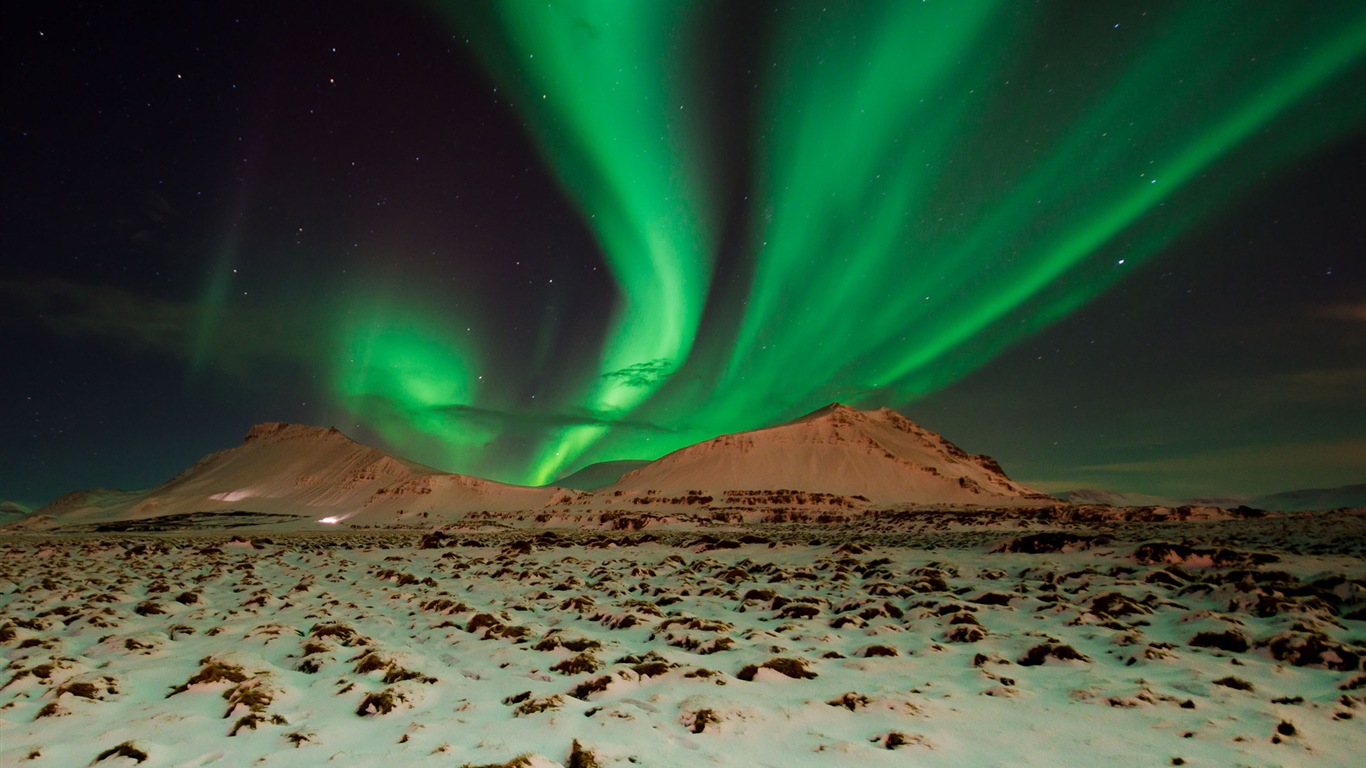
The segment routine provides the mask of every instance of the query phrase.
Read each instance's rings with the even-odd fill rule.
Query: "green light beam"
[[[685,100],[686,86],[675,76],[682,43],[674,29],[687,26],[688,3],[658,2],[624,3],[607,0],[563,0],[547,3],[503,2],[490,5],[492,30],[473,41],[495,79],[512,90],[514,101],[561,183],[592,229],[621,293],[594,377],[578,396],[576,407],[603,419],[624,416],[649,398],[690,353],[710,279],[713,246],[702,154],[696,145],[699,134]],[[534,465],[533,480],[544,483],[599,439],[603,426],[571,426],[551,435]],[[473,11],[458,5],[443,5],[459,21]],[[653,379],[630,375],[643,367],[659,371]]]

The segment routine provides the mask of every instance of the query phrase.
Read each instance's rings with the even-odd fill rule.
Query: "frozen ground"
[[[1348,766],[1366,752],[1366,572],[1361,515],[1286,520],[1113,525],[1039,537],[988,527],[859,534],[857,529],[773,527],[621,534],[557,532],[261,534],[119,534],[0,537],[0,764],[7,766],[406,765],[750,766],[867,765]]]

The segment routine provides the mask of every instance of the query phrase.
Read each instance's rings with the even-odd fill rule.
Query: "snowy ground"
[[[1361,516],[1307,526],[1261,521],[1118,526],[1038,539],[1003,530],[864,536],[848,530],[762,528],[642,534],[504,532],[455,536],[420,548],[421,534],[366,532],[315,535],[146,534],[0,537],[0,764],[41,766],[366,765],[788,766],[799,765],[1069,765],[1354,766],[1366,750],[1366,567]]]

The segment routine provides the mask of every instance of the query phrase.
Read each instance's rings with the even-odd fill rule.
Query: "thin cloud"
[[[672,373],[669,360],[662,358],[658,358],[645,362],[637,363],[620,369],[602,374],[601,378],[614,381],[629,387],[644,388],[654,387],[669,377]]]
[[[1177,474],[1185,475],[1227,472],[1231,468],[1241,471],[1267,471],[1280,473],[1292,468],[1314,467],[1327,470],[1332,469],[1356,468],[1362,470],[1359,474],[1366,474],[1366,439],[1308,443],[1293,443],[1274,445],[1248,445],[1148,460],[1080,466],[1082,472]]]
[[[1321,315],[1328,318],[1355,323],[1366,324],[1366,301],[1343,304],[1330,307],[1321,311]]]
[[[148,298],[123,288],[80,284],[62,280],[47,280],[29,283],[12,281],[0,282],[0,296],[27,315],[29,320],[62,336],[95,338],[138,351],[162,354],[187,361],[195,357],[195,323],[202,309],[192,302]],[[318,354],[321,346],[307,331],[308,325],[286,312],[271,308],[242,307],[227,314],[215,337],[223,342],[215,345],[208,358],[219,368],[241,376],[253,372],[258,364],[301,360]]]
[[[581,411],[536,412],[526,411],[510,411],[453,404],[438,407],[434,409],[452,417],[500,425],[539,429],[575,426],[601,426],[617,428],[625,428],[658,433],[670,433],[674,430],[655,423],[636,419],[621,419],[607,418]]]

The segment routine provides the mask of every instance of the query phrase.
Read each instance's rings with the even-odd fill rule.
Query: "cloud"
[[[0,282],[0,293],[4,294],[7,302],[14,302],[30,311],[40,324],[62,335],[106,337],[138,349],[184,354],[188,348],[188,328],[194,317],[190,305],[147,299],[119,288],[81,285],[55,279],[34,283]]]
[[[1346,406],[1359,406],[1366,388],[1366,367],[1332,369],[1311,369],[1270,376],[1247,385],[1249,394],[1267,402],[1278,403],[1292,402],[1320,404],[1340,404]]]
[[[653,388],[672,374],[670,367],[672,362],[664,358],[658,358],[647,362],[637,363],[620,369],[602,374],[601,378],[617,382],[625,386],[640,388]]]
[[[1140,436],[1106,442],[1094,450],[1145,457],[1132,460],[1087,464],[1055,460],[1010,474],[1025,485],[1046,493],[1087,488],[1156,495],[1172,498],[1221,497],[1244,497],[1314,487],[1331,487],[1366,482],[1366,437],[1290,442],[1264,442],[1204,448]]]
[[[1172,476],[1217,476],[1230,473],[1298,473],[1303,470],[1356,470],[1356,476],[1366,476],[1366,440],[1336,440],[1323,443],[1288,443],[1276,445],[1236,445],[1230,448],[1135,462],[1108,463],[1080,467],[1088,473],[1153,474],[1168,474]]]
[[[599,426],[630,429],[654,433],[673,433],[672,429],[645,420],[607,418],[582,411],[565,411],[543,412],[527,410],[504,410],[454,403],[413,408],[383,394],[368,393],[348,396],[348,404],[352,411],[408,421],[417,415],[442,417],[450,422],[471,425],[482,431],[538,432],[573,426]]]
[[[103,339],[136,351],[162,354],[188,361],[195,355],[195,325],[202,308],[190,302],[149,298],[120,287],[88,285],[53,279],[34,282],[0,281],[0,298],[12,306],[16,306],[34,322],[62,336]],[[274,307],[239,307],[228,313],[216,336],[220,341],[208,356],[212,364],[233,374],[247,375],[263,362],[296,361],[316,356],[320,346],[297,316]]]
[[[539,430],[575,426],[601,426],[659,433],[670,433],[674,430],[655,423],[636,419],[605,418],[585,411],[560,411],[554,412],[512,411],[484,408],[466,405],[446,405],[436,409],[454,418],[464,419]]]
[[[1366,300],[1355,303],[1341,304],[1326,308],[1320,311],[1321,315],[1328,318],[1355,323],[1366,324]]]

